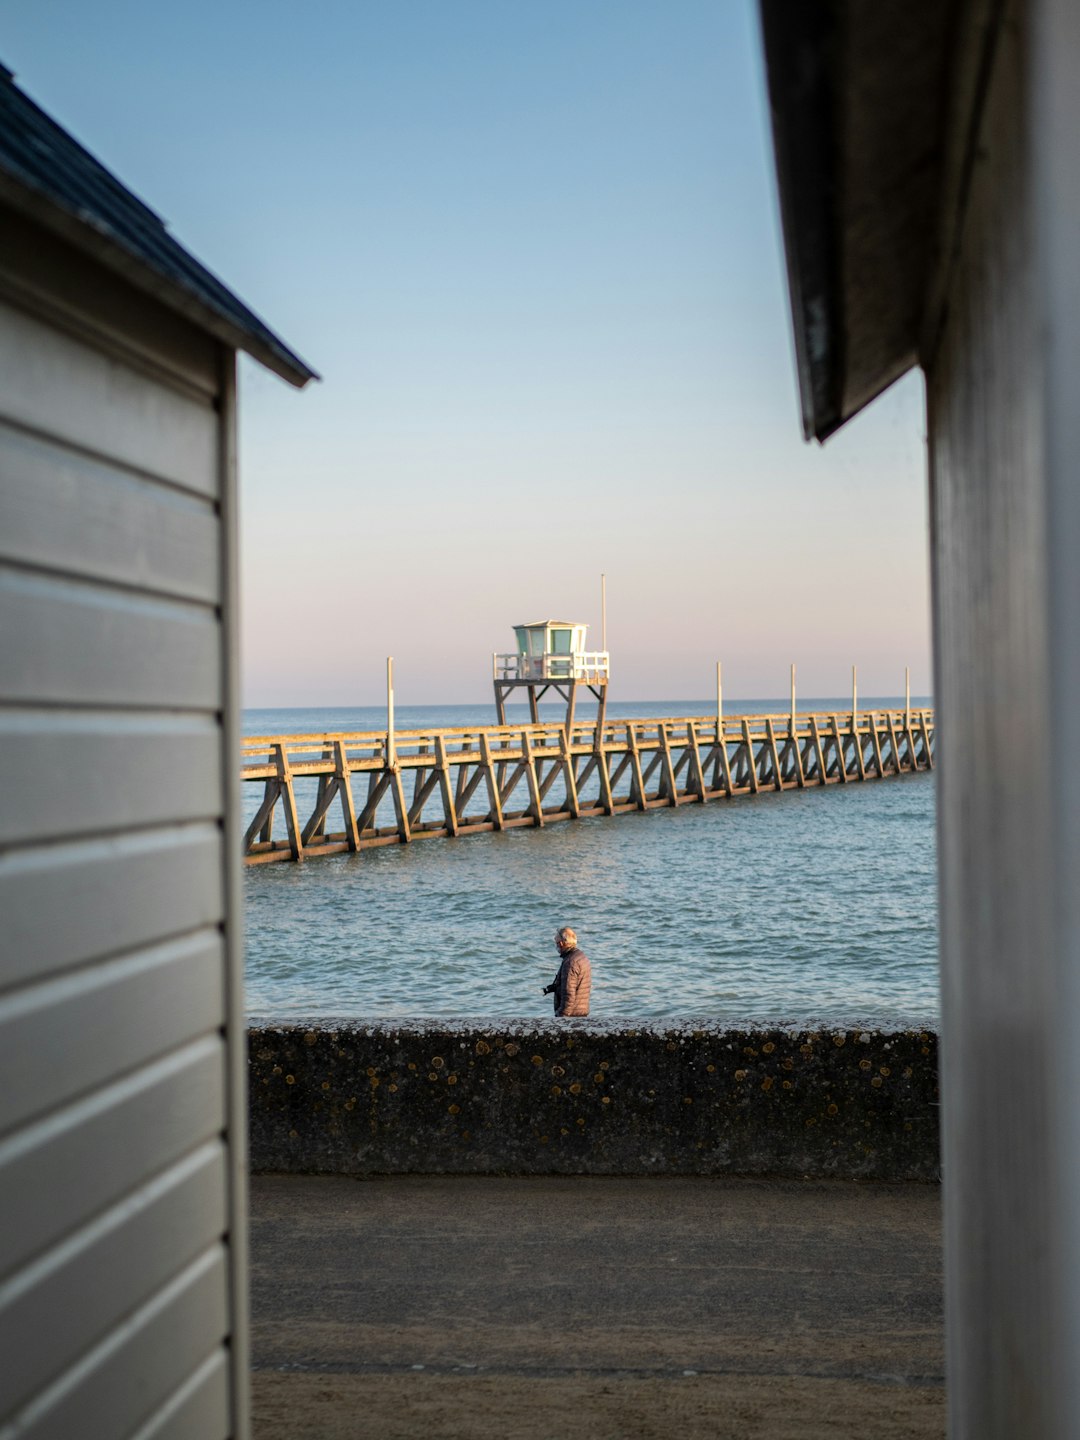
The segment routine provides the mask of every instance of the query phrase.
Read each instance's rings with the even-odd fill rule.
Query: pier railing
[[[860,713],[769,714],[713,719],[696,717],[578,722],[568,729],[557,723],[395,732],[390,746],[386,732],[249,737],[243,740],[241,777],[247,793],[244,857],[249,864],[296,860],[428,838],[447,837],[739,797],[772,791],[860,782],[933,769],[935,734],[933,709],[900,709]],[[285,833],[274,837],[279,820]]]

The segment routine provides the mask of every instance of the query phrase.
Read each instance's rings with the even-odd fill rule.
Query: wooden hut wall
[[[238,838],[227,776],[236,739],[231,578],[234,355],[191,325],[18,214],[0,214],[0,843],[0,1072],[0,1335],[0,1416],[18,1436],[156,1434],[214,1437],[246,1433],[242,1080],[236,915]]]
[[[941,220],[948,260],[927,371],[935,605],[936,695],[940,715],[939,792],[943,1018],[942,1047],[950,1434],[968,1437],[1080,1434],[1080,1400],[1075,1361],[1080,1335],[1080,1178],[1077,1159],[1075,1020],[1080,976],[1076,875],[1080,857],[1080,796],[1073,795],[1080,661],[1075,639],[1080,511],[1077,498],[1077,341],[1080,310],[1074,247],[1080,214],[1074,140],[1080,109],[1075,80],[1080,28],[1076,7],[1016,0],[995,25],[972,26],[957,59],[957,95],[970,76],[970,105],[958,107],[952,149],[965,156]]]

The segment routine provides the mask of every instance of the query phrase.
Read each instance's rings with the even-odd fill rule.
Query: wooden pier
[[[427,838],[446,837],[728,799],[773,791],[861,782],[934,768],[934,710],[902,708],[884,711],[732,716],[721,721],[699,717],[532,724],[436,730],[256,737],[243,740],[241,779],[263,789],[243,839],[247,864],[294,861]],[[279,818],[284,834],[274,839]],[[329,829],[332,815],[341,828]]]

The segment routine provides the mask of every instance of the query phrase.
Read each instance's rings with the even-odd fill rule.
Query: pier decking
[[[902,708],[884,711],[736,716],[720,721],[698,717],[589,721],[410,731],[248,737],[243,742],[241,778],[263,790],[242,842],[246,864],[293,861],[427,838],[446,837],[740,797],[764,792],[865,781],[934,768],[934,710]],[[340,815],[341,829],[328,829],[332,811]],[[285,835],[275,840],[275,822],[282,819]]]

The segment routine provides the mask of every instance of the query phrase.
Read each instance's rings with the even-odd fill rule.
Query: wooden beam
[[[646,794],[635,727],[629,722],[626,727],[626,742],[628,746],[632,768],[632,792],[638,811],[644,811],[646,807]]]
[[[708,798],[704,772],[699,749],[699,738],[696,723],[691,720],[688,724],[688,738],[690,761],[690,768],[693,774],[693,782],[700,803],[706,803]]]
[[[444,813],[444,825],[449,835],[455,837],[459,834],[459,826],[453,788],[450,777],[449,762],[444,738],[440,734],[435,741],[435,748],[438,778]]]
[[[278,741],[274,748],[274,758],[281,790],[281,794],[291,855],[293,860],[299,862],[303,860],[304,853],[293,788],[292,775],[284,742]]]
[[[847,762],[843,743],[841,739],[838,715],[832,714],[831,719],[832,736],[836,750],[838,773],[841,783],[847,784],[849,778],[847,770]]]
[[[482,758],[480,768],[486,783],[489,801],[489,819],[496,829],[500,830],[504,828],[501,800],[492,765],[491,751],[487,733],[483,730],[480,735],[481,754]]]
[[[884,778],[884,771],[880,741],[880,723],[876,712],[871,712],[869,718],[875,762],[878,778]]]
[[[246,831],[243,842],[243,854],[248,855],[257,835],[262,843],[270,843],[272,838],[272,814],[281,791],[280,782],[276,779],[264,781],[264,791],[262,801],[256,814]]]
[[[567,733],[565,729],[560,733],[559,742],[567,804],[572,818],[577,819],[580,814],[580,808],[575,771],[576,762],[570,751],[570,741]]]
[[[827,784],[828,779],[823,747],[817,721],[817,717],[812,715],[810,719],[811,734],[817,766],[817,773],[819,784],[823,786]]]
[[[667,723],[660,722],[659,733],[663,766],[663,777],[667,792],[668,803],[672,806],[677,806],[679,799],[676,778],[673,765]]]
[[[351,776],[344,742],[338,738],[334,743],[334,755],[337,775],[339,780],[339,790],[346,840],[350,851],[355,852],[359,849],[359,839],[355,809],[351,786]]]
[[[760,788],[749,724],[749,720],[744,717],[742,724],[742,731],[743,743],[745,747],[748,767],[748,782],[751,793],[757,794]]]
[[[783,782],[781,774],[779,757],[775,733],[772,719],[770,716],[766,721],[766,731],[768,744],[773,770],[773,788],[778,791],[783,789]]]

